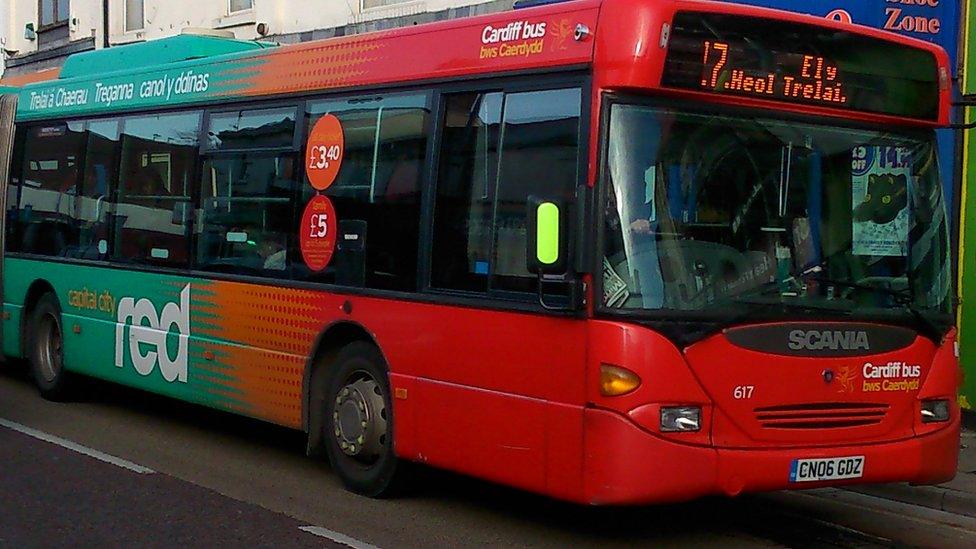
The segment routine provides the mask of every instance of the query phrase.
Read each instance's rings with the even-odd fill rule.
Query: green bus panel
[[[325,312],[318,292],[289,289],[89,265],[67,265],[63,263],[8,257],[5,262],[4,293],[4,351],[19,356],[22,318],[29,323],[31,314],[22,312],[30,287],[38,282],[50,285],[62,308],[65,366],[68,370],[176,398],[293,427],[301,427],[302,381],[309,349],[322,324],[318,318]]]

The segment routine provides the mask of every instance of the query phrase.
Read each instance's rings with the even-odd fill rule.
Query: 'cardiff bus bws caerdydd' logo
[[[136,371],[143,376],[151,375],[157,363],[164,379],[169,382],[187,382],[188,342],[190,331],[189,310],[190,296],[190,284],[186,284],[180,293],[179,303],[171,302],[164,305],[161,316],[151,301],[145,297],[137,301],[132,297],[122,298],[118,303],[115,348],[115,365],[120,368],[124,366],[125,333],[128,329],[128,347],[131,360]],[[178,343],[175,358],[171,359],[167,343],[167,339],[172,326],[176,326]],[[142,355],[141,344],[153,348]]]

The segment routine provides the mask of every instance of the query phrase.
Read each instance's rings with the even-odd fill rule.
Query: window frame
[[[237,10],[233,9],[233,0],[227,0],[227,15],[235,15],[254,10],[254,0],[248,0],[249,2],[248,7]]]
[[[84,149],[84,159],[82,165],[82,175],[79,182],[83,193],[87,190],[85,186],[91,142],[90,137],[90,128],[92,123],[107,122],[114,122],[118,138],[113,169],[116,177],[106,182],[105,196],[108,200],[108,206],[106,226],[106,240],[107,248],[103,258],[95,261],[106,262],[111,262],[114,254],[114,234],[111,216],[115,208],[118,189],[118,182],[122,155],[121,140],[124,116],[112,116],[93,118],[89,117],[77,119],[84,123],[86,138]],[[79,199],[77,208],[81,207],[82,203]]]
[[[422,0],[394,0],[389,3],[370,6],[366,5],[370,0],[359,0],[359,7],[361,13],[369,12],[386,9],[405,4],[418,4]]]
[[[11,209],[21,211],[26,177],[30,160],[30,148],[31,136],[37,128],[62,124],[68,133],[70,124],[80,124],[81,132],[87,134],[89,120],[83,117],[67,119],[51,119],[32,121],[25,124],[18,124],[15,129],[15,138],[23,136],[15,151],[20,158],[11,157],[11,162],[16,160],[20,163],[15,167],[11,164],[12,169],[9,175],[8,192],[15,174],[18,178],[15,200],[6,202],[7,215]],[[72,186],[76,193],[69,216],[73,230],[77,219],[80,202],[77,198],[77,188],[83,183],[87,160],[88,143],[86,134],[86,140],[77,148],[78,158],[76,162],[77,177]],[[54,260],[73,259],[68,255],[49,255],[40,253],[19,251],[11,253],[40,257]],[[19,223],[12,223],[8,221],[5,226],[4,247],[9,246],[11,232],[15,227],[20,228]],[[16,236],[23,237],[22,233]]]
[[[37,32],[41,32],[59,27],[68,25],[71,11],[70,0],[67,0],[67,13],[64,14],[62,19],[59,8],[59,0],[37,0],[37,15],[38,27]],[[45,2],[50,2],[52,6],[53,22],[46,24],[42,24],[43,15],[43,7]]]
[[[190,105],[183,107],[148,110],[122,113],[115,115],[119,125],[119,149],[116,169],[117,175],[111,190],[112,203],[114,210],[118,209],[120,194],[119,182],[122,176],[125,154],[124,144],[125,124],[128,120],[141,118],[196,114],[198,122],[197,135],[197,153],[194,157],[190,171],[191,176],[188,184],[190,191],[185,202],[192,205],[198,197],[195,193],[199,185],[201,177],[201,140],[205,138],[204,124],[206,109],[199,105]],[[164,272],[184,272],[193,267],[193,257],[191,253],[195,246],[194,231],[194,218],[191,214],[184,225],[184,235],[188,259],[181,265],[173,266],[163,264],[151,263],[145,265],[146,270]],[[117,257],[118,244],[114,224],[111,228],[106,262],[128,268],[132,266],[144,266],[140,263],[123,261]],[[102,118],[83,118],[88,123]],[[107,115],[106,120],[113,117]]]
[[[413,290],[388,290],[337,284],[311,283],[336,288],[349,288],[366,292],[392,292],[398,295],[421,295],[427,282],[422,276],[427,272],[421,267],[430,256],[426,238],[433,220],[427,216],[425,208],[433,190],[435,170],[430,163],[435,156],[435,143],[439,134],[437,127],[441,93],[440,87],[436,85],[411,85],[409,86],[393,86],[372,88],[367,90],[335,93],[319,93],[306,97],[304,103],[304,113],[301,117],[303,124],[308,122],[308,111],[310,104],[321,102],[339,102],[365,98],[371,95],[380,95],[384,97],[417,95],[425,97],[424,106],[429,110],[423,130],[427,142],[418,182],[420,197],[418,208],[419,219],[415,285]],[[301,127],[299,134],[299,150],[301,154],[300,185],[307,184],[306,175],[307,168],[304,153],[305,139],[311,128]],[[300,208],[296,207],[295,227],[299,226],[302,213]]]
[[[142,16],[140,20],[140,27],[136,28],[128,28],[129,4],[130,0],[124,0],[122,14],[123,14],[122,23],[123,33],[133,33],[143,31],[145,30],[146,19],[145,14],[145,0],[138,0],[141,6]]]
[[[302,155],[304,143],[302,137],[305,130],[305,112],[309,97],[298,97],[254,102],[242,101],[220,104],[204,109],[199,137],[200,143],[194,186],[190,195],[194,211],[200,208],[202,201],[203,170],[207,163],[215,159],[252,154],[280,155],[289,153],[297,155],[299,161],[295,176],[299,183],[292,189],[291,198],[293,204],[291,225],[297,227],[302,213],[298,209],[298,190],[305,177]],[[209,136],[213,115],[217,116],[241,112],[274,110],[292,108],[295,112],[295,127],[291,146],[233,149],[216,149],[209,146]],[[189,241],[190,261],[190,270],[203,278],[255,278],[266,281],[273,279],[279,282],[291,283],[296,282],[292,277],[292,268],[290,264],[285,270],[274,274],[285,275],[284,280],[280,276],[276,279],[268,275],[251,275],[202,269],[198,262],[199,235],[195,223],[197,214],[193,214],[191,224]],[[290,262],[292,250],[288,249],[288,259]]]
[[[440,123],[445,114],[447,96],[468,93],[481,93],[502,92],[506,96],[512,94],[574,88],[580,90],[580,118],[577,162],[576,201],[573,216],[567,216],[566,221],[570,231],[567,235],[567,273],[583,272],[589,262],[582,261],[582,255],[586,249],[583,244],[590,231],[584,221],[588,216],[593,188],[587,184],[588,175],[587,166],[590,154],[590,135],[592,104],[592,79],[587,75],[572,73],[561,73],[553,76],[533,77],[494,78],[441,85],[437,89],[437,111],[433,121],[437,126],[432,147],[434,155],[428,162],[430,173],[428,185],[424,196],[429,202],[421,214],[429,233],[422,243],[425,249],[425,255],[422,259],[423,269],[421,284],[421,293],[450,297],[462,297],[502,303],[533,303],[534,307],[541,308],[538,302],[538,293],[492,289],[490,271],[487,291],[481,292],[436,287],[431,284],[431,277],[433,258],[433,227],[442,138]],[[492,218],[492,254],[494,257],[496,240],[494,212]],[[505,105],[503,101],[500,123],[500,132],[504,132],[505,116]],[[493,201],[497,200],[498,184],[491,190]],[[499,152],[503,155],[504,137],[502,133],[499,144]]]
[[[280,99],[263,102],[240,102],[217,105],[209,108],[204,107],[204,116],[201,128],[200,156],[217,155],[228,153],[242,153],[258,151],[265,152],[301,152],[304,144],[301,131],[304,127],[304,111],[307,107],[306,103],[315,99],[304,97],[299,99]],[[278,110],[276,109],[295,108],[295,131],[293,137],[292,144],[287,146],[268,147],[253,149],[246,148],[232,149],[216,149],[209,146],[209,133],[212,117],[242,112]]]

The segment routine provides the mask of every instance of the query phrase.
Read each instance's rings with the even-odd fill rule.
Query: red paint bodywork
[[[788,488],[789,464],[795,458],[866,455],[865,477],[855,482],[941,482],[955,474],[960,411],[953,401],[959,373],[952,334],[938,344],[919,337],[910,347],[885,356],[827,360],[767,355],[734,347],[720,333],[683,350],[648,328],[620,321],[594,318],[593,295],[589,295],[586,319],[430,305],[383,302],[361,299],[355,315],[375,336],[391,366],[393,387],[407,390],[408,398],[395,400],[396,446],[399,456],[577,502],[608,504],[675,501],[711,494]],[[665,50],[659,46],[661,28],[680,9],[758,15],[849,30],[931,51],[948,72],[948,55],[931,44],[873,30],[815,18],[736,5],[691,1],[583,0],[390,33],[389,40],[431,53],[429,78],[586,65],[593,75],[593,99],[588,170],[589,185],[596,181],[600,108],[604,91],[628,91],[876,123],[935,127],[949,123],[949,89],[942,90],[938,123],[915,121],[808,105],[789,105],[748,98],[726,98],[659,88]],[[834,401],[854,397],[837,394],[820,379],[823,368],[868,360],[912,360],[924,365],[922,388],[916,393],[882,396],[891,409],[882,424],[861,429],[825,429],[784,434],[758,427],[752,408],[766,403]],[[501,26],[513,21],[568,21],[585,24],[593,34],[579,43],[570,38],[564,49],[521,60],[474,60],[469,52],[480,47],[480,32],[486,25]],[[661,405],[696,404],[703,407],[703,428],[697,433],[660,433],[658,426]],[[599,395],[599,369],[606,362],[636,371],[643,381],[637,390],[621,397]],[[921,425],[919,403],[921,398],[942,397],[952,401],[952,422]],[[757,400],[737,402],[731,398],[732,385],[755,384]],[[410,318],[409,328],[396,318]]]
[[[955,475],[960,412],[954,400],[960,370],[954,352],[954,332],[938,343],[919,337],[910,347],[884,355],[841,359],[815,359],[768,355],[735,347],[720,333],[682,350],[653,330],[635,324],[595,317],[591,290],[585,319],[354,297],[351,319],[370,331],[390,364],[392,385],[402,396],[394,401],[396,452],[405,458],[577,502],[601,504],[661,502],[689,499],[708,494],[789,488],[788,473],[791,459],[865,455],[865,477],[852,482],[941,482]],[[949,88],[941,90],[939,121],[929,122],[821,107],[663,89],[659,85],[666,50],[660,46],[661,28],[679,10],[714,11],[809,23],[850,31],[931,51],[941,68],[948,71],[948,56],[935,45],[867,28],[810,17],[731,4],[692,1],[582,0],[335,41],[336,46],[371,43],[376,58],[344,84],[360,85],[565,68],[588,68],[592,75],[593,98],[587,183],[596,182],[601,104],[604,92],[625,91],[888,125],[935,127],[949,123]],[[802,402],[856,401],[860,399],[890,405],[883,423],[869,427],[780,432],[759,426],[753,409],[762,405]],[[839,394],[821,380],[821,370],[869,361],[901,360],[923,364],[922,384],[918,392],[871,396]],[[543,53],[522,58],[480,59],[481,35],[486,26],[502,27],[513,21],[545,21],[561,30]],[[661,433],[658,426],[661,405],[700,405],[704,410],[700,433]],[[639,374],[641,387],[625,396],[605,397],[599,394],[600,364],[620,365]],[[918,417],[921,398],[950,399],[953,419],[947,423],[922,425]],[[271,52],[261,74],[297,55],[309,55],[314,47],[301,45]],[[745,384],[756,386],[755,400],[734,401],[731,388]],[[563,32],[581,22],[592,34],[579,42]],[[403,54],[385,53],[393,48],[422,55],[413,66],[398,63]],[[252,90],[257,94],[289,91],[290,81],[270,80],[273,90]],[[316,82],[320,87],[338,87],[342,84]]]

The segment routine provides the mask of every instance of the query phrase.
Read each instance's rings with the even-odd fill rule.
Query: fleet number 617
[[[733,392],[733,399],[748,399],[752,398],[754,390],[754,385],[740,385],[734,387]]]

